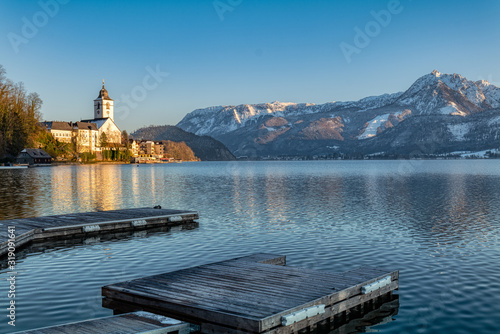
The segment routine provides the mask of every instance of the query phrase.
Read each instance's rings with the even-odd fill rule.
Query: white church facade
[[[103,85],[98,97],[94,101],[94,118],[75,122],[67,122],[53,121],[40,123],[40,125],[53,135],[59,142],[74,143],[77,154],[86,152],[93,153],[99,153],[105,148],[100,146],[105,141],[108,147],[118,146],[122,144],[121,134],[120,130],[114,121],[114,102],[109,96],[108,92],[105,88],[103,80]]]
[[[117,125],[115,124],[114,119],[114,101],[110,98],[107,90],[105,89],[104,80],[103,81],[103,85],[98,97],[94,101],[94,119],[86,120],[82,120],[82,122],[92,123],[96,124],[98,132],[98,137],[100,141],[104,132],[106,136],[106,140],[108,144],[121,144],[121,132]]]

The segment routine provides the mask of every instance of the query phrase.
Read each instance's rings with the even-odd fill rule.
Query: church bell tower
[[[114,113],[114,101],[109,97],[108,92],[105,88],[104,83],[104,79],[102,88],[99,93],[99,97],[94,100],[94,119],[105,118],[111,118],[113,121]]]

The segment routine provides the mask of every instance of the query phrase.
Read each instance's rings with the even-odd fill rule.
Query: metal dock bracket
[[[145,226],[147,225],[147,221],[145,220],[136,220],[131,222],[131,226],[136,227]]]
[[[383,278],[372,283],[362,286],[362,294],[367,294],[379,289],[390,284],[391,282],[391,276],[387,276]]]
[[[172,216],[168,218],[168,221],[171,222],[179,222],[183,221],[183,217],[181,216]]]
[[[321,305],[317,305],[307,308],[301,310],[281,317],[283,327],[284,326],[287,326],[297,322],[301,321],[310,317],[325,313],[325,305],[323,304],[319,304]]]
[[[100,226],[98,225],[86,225],[82,227],[82,231],[85,233],[94,232],[100,231]]]

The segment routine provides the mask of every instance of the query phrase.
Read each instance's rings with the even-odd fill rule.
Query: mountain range
[[[358,101],[342,102],[331,102],[323,104],[274,102],[270,103],[212,107],[196,110],[186,115],[176,126],[186,131],[213,137],[225,144],[234,155],[253,157],[288,155],[321,155],[342,154],[428,156],[463,151],[476,151],[500,148],[500,88],[484,80],[472,81],[458,74],[445,74],[435,71],[418,79],[404,92],[367,97]]]

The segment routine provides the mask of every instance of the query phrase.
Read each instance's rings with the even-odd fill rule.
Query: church
[[[109,97],[109,93],[105,88],[104,82],[98,96],[94,101],[94,118],[75,122],[46,121],[39,124],[54,136],[54,138],[61,142],[72,143],[75,145],[75,150],[78,154],[86,152],[100,154],[104,147],[101,144],[105,143],[106,147],[121,146],[121,132],[114,120],[114,101]]]
[[[107,90],[105,89],[104,80],[103,81],[103,85],[98,97],[94,101],[94,119],[86,120],[82,120],[82,122],[91,123],[96,124],[99,139],[102,138],[102,134],[105,133],[106,135],[106,139],[108,144],[121,144],[121,132],[117,125],[115,124],[114,119],[114,100],[110,98]]]

